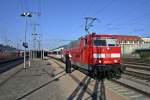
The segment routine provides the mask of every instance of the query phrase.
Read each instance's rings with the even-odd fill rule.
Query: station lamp
[[[32,17],[32,14],[29,12],[25,12],[20,15],[23,17],[25,17],[25,29],[24,40],[23,44],[24,48],[24,68],[26,68],[26,48],[28,48],[28,42],[27,44],[26,40],[27,26],[27,17]]]

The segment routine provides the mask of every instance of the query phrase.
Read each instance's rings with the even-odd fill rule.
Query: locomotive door
[[[81,38],[80,47],[80,60],[81,62],[79,63],[84,64],[84,40],[85,39]]]

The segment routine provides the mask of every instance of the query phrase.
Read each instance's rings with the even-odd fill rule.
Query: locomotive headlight
[[[99,60],[99,64],[100,63],[103,61]]]
[[[114,62],[115,63],[119,62],[115,59]]]
[[[110,50],[109,46],[108,48],[107,46],[107,50]]]

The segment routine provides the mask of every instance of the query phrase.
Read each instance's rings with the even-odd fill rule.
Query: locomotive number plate
[[[107,58],[111,58],[111,54],[106,54],[105,57]]]

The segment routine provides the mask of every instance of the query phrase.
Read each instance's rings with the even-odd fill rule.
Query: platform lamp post
[[[31,13],[27,12],[25,12],[20,15],[23,17],[25,17],[25,27],[24,40],[23,44],[24,48],[24,68],[26,68],[26,48],[28,48],[28,42],[27,44],[26,40],[27,26],[27,17],[32,17]]]

